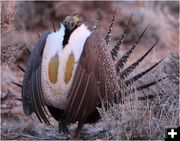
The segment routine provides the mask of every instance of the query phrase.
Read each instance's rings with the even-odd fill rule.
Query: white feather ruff
[[[41,79],[42,77],[42,85],[44,96],[44,97],[46,104],[51,105],[55,107],[63,109],[66,106],[67,100],[66,98],[72,83],[72,79],[73,79],[77,64],[74,65],[73,69],[72,76],[69,82],[66,84],[64,80],[65,76],[65,72],[66,66],[69,56],[72,52],[75,58],[75,62],[78,62],[80,57],[83,50],[84,44],[86,40],[90,35],[91,33],[85,25],[83,24],[80,26],[75,30],[74,30],[69,39],[69,41],[67,45],[63,48],[63,40],[65,32],[65,27],[61,23],[61,27],[59,31],[55,32],[52,33],[48,35],[43,53],[42,64]],[[56,55],[57,53],[59,57],[58,77],[57,82],[54,84],[50,82],[48,72],[48,65],[50,61],[50,59]],[[51,96],[54,95],[56,96]]]

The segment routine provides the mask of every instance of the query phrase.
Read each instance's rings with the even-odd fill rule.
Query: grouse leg
[[[80,133],[82,129],[84,123],[83,122],[79,122],[78,125],[78,126],[73,137],[72,136],[72,140],[79,140],[80,138]]]
[[[69,134],[69,130],[68,130],[67,126],[63,120],[61,120],[63,119],[59,120],[58,124],[59,128],[59,133],[67,136]]]

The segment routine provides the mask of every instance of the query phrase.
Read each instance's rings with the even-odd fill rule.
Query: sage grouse
[[[25,72],[22,86],[16,83],[15,84],[22,87],[22,97],[23,109],[26,115],[29,116],[34,112],[40,121],[50,125],[47,115],[46,106],[51,114],[59,123],[59,131],[66,133],[68,132],[67,124],[78,122],[78,126],[74,136],[79,137],[81,129],[85,123],[92,123],[97,121],[101,118],[97,108],[102,106],[102,100],[109,101],[106,104],[114,102],[116,103],[121,102],[122,97],[136,90],[141,90],[151,86],[165,78],[163,78],[130,90],[127,88],[158,65],[163,59],[152,66],[129,79],[127,77],[151,51],[157,43],[156,41],[149,50],[128,67],[124,69],[124,66],[132,52],[136,47],[145,32],[147,27],[145,29],[130,49],[121,57],[118,56],[119,46],[123,41],[128,30],[132,16],[130,17],[123,34],[117,41],[116,45],[111,49],[109,43],[115,16],[113,17],[106,36],[104,36],[97,30],[90,30],[83,22],[80,16],[73,15],[71,16],[67,16],[61,24],[58,31],[44,33],[39,39],[30,56],[25,70],[19,66],[19,68]]]

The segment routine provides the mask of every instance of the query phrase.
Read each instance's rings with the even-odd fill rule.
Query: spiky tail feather
[[[18,83],[14,82],[10,82],[13,84],[21,88],[22,88],[22,85]]]
[[[105,37],[105,40],[107,44],[111,41],[110,40],[112,30],[114,23],[115,19],[115,15],[113,15],[110,26],[109,25],[109,29]]]
[[[52,18],[51,20],[53,28],[53,31],[56,32],[54,21]]]
[[[16,66],[23,72],[25,72],[25,70],[19,65]]]
[[[40,38],[40,34],[38,32],[37,34],[38,38]]]
[[[170,76],[166,76],[162,78],[147,84],[143,85],[140,86],[136,88],[138,91],[148,88],[151,86],[152,86],[160,82],[164,79]]]
[[[149,72],[164,60],[166,58],[161,59],[161,60],[150,67],[143,71],[134,76],[129,79],[124,81],[124,83],[128,86],[132,84],[136,81],[140,79],[142,77]]]
[[[156,84],[169,77],[170,76],[166,76],[164,77],[149,83],[139,86],[135,88],[129,90],[129,93],[134,93],[136,91],[143,91],[141,90],[146,89]]]
[[[124,66],[130,56],[136,47],[140,40],[143,36],[148,27],[149,26],[147,26],[136,41],[133,45],[130,50],[125,53],[115,64],[117,73],[119,73],[121,69],[123,69]]]
[[[129,17],[128,24],[126,26],[124,31],[120,39],[118,39],[116,44],[112,50],[111,51],[112,58],[115,60],[117,58],[118,52],[120,48],[121,43],[123,42],[125,38],[128,31],[129,27],[132,17],[133,14],[131,14],[130,19]]]
[[[144,59],[151,51],[156,45],[158,42],[158,40],[155,44],[154,42],[154,45],[141,57],[135,62],[123,71],[120,73],[120,78],[124,79],[125,78],[132,72],[135,70],[135,69]]]
[[[98,9],[95,17],[94,23],[92,28],[95,30],[97,29],[99,18],[100,20],[100,9]]]
[[[22,98],[15,98],[15,100],[20,101],[22,102]]]

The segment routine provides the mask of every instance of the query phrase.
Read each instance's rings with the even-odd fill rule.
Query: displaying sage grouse
[[[61,24],[58,31],[44,33],[39,39],[30,56],[26,67],[22,87],[22,95],[23,109],[26,115],[29,116],[34,112],[40,121],[49,124],[47,116],[46,105],[51,115],[59,122],[59,131],[68,132],[67,126],[68,124],[78,122],[78,126],[74,136],[79,137],[81,129],[85,123],[92,123],[101,118],[97,108],[102,106],[102,100],[107,101],[106,105],[113,102],[117,103],[121,102],[122,97],[130,93],[128,86],[132,85],[137,80],[157,66],[162,60],[161,60],[152,66],[129,79],[125,79],[139,64],[148,54],[153,49],[157,42],[153,44],[151,48],[131,65],[125,69],[123,68],[128,59],[145,32],[147,27],[142,33],[130,49],[121,57],[118,56],[119,47],[126,35],[132,16],[130,18],[122,36],[117,42],[112,51],[109,45],[110,37],[115,17],[114,15],[106,36],[105,37],[97,30],[90,30],[81,20],[79,16],[74,15],[72,16],[67,16]],[[163,78],[139,87],[135,90],[140,90],[148,87],[162,80]],[[130,91],[133,92],[134,88]]]

